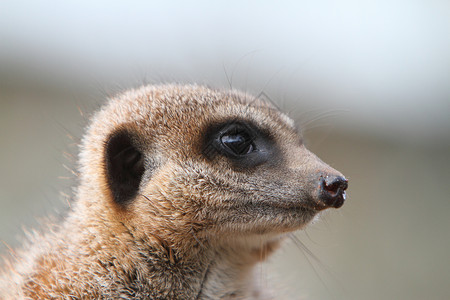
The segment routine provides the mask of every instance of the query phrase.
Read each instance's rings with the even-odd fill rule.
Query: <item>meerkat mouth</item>
[[[339,208],[338,207],[342,206],[345,199],[345,191],[344,193],[342,201],[336,200],[336,206],[330,206],[322,203],[319,199],[311,198],[299,200],[285,201],[273,201],[273,200],[265,202],[263,205],[289,211],[290,210],[296,210],[301,211],[305,213],[309,213],[313,212],[316,213],[331,207]],[[259,203],[258,206],[263,204]]]

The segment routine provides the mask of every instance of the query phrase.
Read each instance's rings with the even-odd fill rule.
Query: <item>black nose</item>
[[[346,196],[345,190],[347,189],[348,185],[348,181],[345,177],[341,176],[326,176],[320,178],[320,199],[327,207],[331,207],[338,208],[342,206],[345,200]]]

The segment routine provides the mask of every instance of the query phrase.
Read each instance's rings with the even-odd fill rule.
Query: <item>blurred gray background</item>
[[[349,199],[341,209],[326,211],[318,222],[296,235],[300,243],[289,238],[283,248],[258,271],[264,282],[275,287],[280,299],[450,299],[450,97],[450,2],[437,0],[361,1],[167,1],[163,2],[139,1],[16,1],[0,1],[0,241],[0,254],[6,254],[8,247],[19,246],[24,229],[39,227],[39,220],[46,215],[63,216],[77,181],[72,171],[76,166],[77,147],[88,118],[108,96],[143,83],[177,82],[206,84],[218,88],[232,87],[248,91],[274,101],[303,127],[309,148],[350,178]]]

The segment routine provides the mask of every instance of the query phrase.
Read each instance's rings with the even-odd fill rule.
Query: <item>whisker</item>
[[[323,279],[314,265],[309,258],[308,255],[316,261],[321,267],[326,269],[324,265],[321,260],[310,251],[304,243],[299,240],[297,236],[296,237],[294,233],[290,233],[289,236],[291,239],[295,244],[302,252],[308,263],[322,284],[327,290],[328,292],[332,292],[329,289],[329,288]]]
[[[311,250],[310,251],[307,247],[294,233],[292,233],[288,236],[290,236],[291,240],[293,240],[297,247],[303,251],[313,259],[324,272],[330,276],[337,285],[341,291],[345,294],[346,292],[345,286],[342,283],[339,279]],[[329,288],[328,288],[323,280],[318,274],[317,270],[313,268],[314,271],[319,278],[323,285],[327,288],[328,292],[332,293],[331,292]],[[311,264],[309,260],[307,261]],[[332,292],[335,294],[335,291]]]
[[[232,90],[232,83],[230,77],[228,75],[225,64],[224,62],[222,66],[223,68],[223,70],[225,74],[230,90]]]
[[[318,113],[310,118],[309,119],[305,119],[305,121],[301,121],[299,123],[303,128],[307,127],[311,124],[318,121],[323,119],[337,116],[343,113],[348,113],[349,111],[350,110],[342,109],[331,109],[333,110],[329,110]],[[301,114],[303,115],[312,115],[312,111],[308,111],[310,112],[305,112]],[[300,121],[302,117],[302,116],[299,117]]]
[[[232,83],[234,75],[235,72],[239,64],[246,58],[251,55],[253,55],[261,50],[254,50],[245,54],[238,59],[234,65],[233,69],[232,70],[230,81],[230,88],[232,87]]]
[[[261,88],[259,93],[253,98],[257,99],[260,98],[264,93],[264,91],[267,87],[272,81],[281,71],[283,69],[282,67],[272,75]],[[277,104],[276,103],[271,101],[271,104],[278,108]],[[270,96],[268,99],[270,100]]]

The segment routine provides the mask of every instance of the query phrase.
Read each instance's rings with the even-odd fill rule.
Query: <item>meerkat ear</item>
[[[113,133],[106,143],[106,174],[109,187],[110,188],[115,202],[121,204],[125,204],[134,198],[138,193],[141,180],[145,170],[143,154],[133,145],[131,134],[125,130],[124,130]]]

